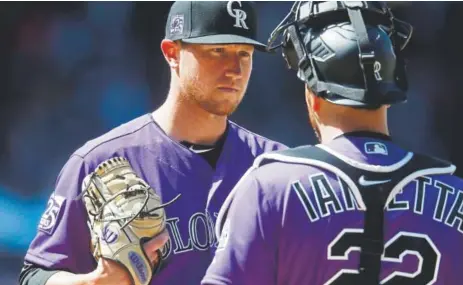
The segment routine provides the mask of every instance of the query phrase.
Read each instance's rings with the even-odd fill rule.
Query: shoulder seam
[[[254,136],[261,138],[265,140],[274,142],[280,144],[282,144],[273,139],[266,137],[262,135],[261,135],[249,130],[250,129],[245,128],[242,126],[230,120],[229,119],[229,123],[246,132]]]
[[[123,137],[134,134],[135,133],[139,131],[143,128],[152,123],[153,122],[149,121],[147,122],[138,128],[134,130],[129,133],[126,133],[112,138],[99,143],[87,151],[83,154],[82,155],[77,153],[77,151],[73,153],[76,155],[82,158],[83,159],[91,152],[98,147],[104,144],[120,138]],[[97,139],[96,137],[95,139]]]

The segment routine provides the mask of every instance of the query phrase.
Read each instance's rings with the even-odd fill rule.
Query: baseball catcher
[[[463,192],[455,190],[462,189],[463,181],[452,174],[457,168],[449,162],[404,148],[391,137],[388,125],[388,108],[407,100],[406,64],[404,49],[412,36],[413,28],[410,24],[396,19],[386,3],[373,1],[296,1],[289,13],[270,36],[269,50],[281,48],[284,59],[305,86],[304,97],[310,122],[320,144],[303,146],[261,155],[233,190],[217,216],[217,235],[221,235],[215,257],[202,281],[201,285],[248,285],[255,284],[278,285],[349,285],[462,284],[462,222]]]
[[[93,255],[97,261],[101,257],[115,261],[124,266],[129,272],[135,285],[145,285],[149,283],[153,274],[159,267],[161,260],[159,251],[155,260],[150,261],[143,249],[143,243],[161,233],[165,228],[165,214],[164,207],[176,200],[178,196],[169,203],[161,204],[161,199],[147,183],[136,174],[126,159],[121,157],[115,157],[100,163],[95,170],[83,180],[83,190],[82,195],[88,215],[88,224],[92,237],[91,243]]]

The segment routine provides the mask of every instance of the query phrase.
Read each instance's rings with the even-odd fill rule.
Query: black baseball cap
[[[166,25],[166,39],[174,40],[180,40],[187,43],[200,44],[248,44],[252,45],[258,50],[265,51],[266,45],[256,40],[257,22],[257,15],[254,3],[246,1],[176,1],[172,6],[169,13]]]

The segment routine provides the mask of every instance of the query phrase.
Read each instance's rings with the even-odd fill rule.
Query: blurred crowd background
[[[159,48],[164,32],[169,2],[0,2],[0,284],[8,285],[15,284],[27,248],[35,233],[40,216],[44,209],[59,170],[72,152],[86,141],[144,113],[150,112],[163,102],[168,89],[169,73]],[[407,52],[409,61],[408,70],[410,86],[408,103],[393,107],[390,112],[390,129],[395,140],[419,152],[426,152],[452,161],[459,169],[456,174],[463,174],[463,136],[460,126],[463,116],[463,98],[460,92],[462,53],[463,44],[460,39],[463,2],[392,2],[391,4],[396,16],[413,24],[415,32]],[[303,84],[287,69],[281,55],[255,53],[253,73],[246,97],[232,119],[253,131],[293,146],[317,143],[309,126],[303,96]],[[292,2],[258,2],[260,31],[259,38],[264,41],[289,10]]]

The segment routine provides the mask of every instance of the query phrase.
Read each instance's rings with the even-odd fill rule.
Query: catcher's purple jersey
[[[199,284],[213,257],[217,242],[214,232],[214,223],[219,210],[226,197],[239,179],[252,164],[255,157],[265,152],[284,148],[284,146],[250,132],[235,124],[230,122],[223,148],[215,169],[202,157],[180,144],[172,140],[155,124],[150,115],[145,115],[119,127],[100,137],[87,143],[72,155],[62,170],[57,180],[55,190],[41,219],[37,234],[28,251],[25,260],[51,269],[59,269],[79,273],[87,273],[93,270],[96,264],[90,251],[90,236],[86,221],[86,213],[82,200],[75,199],[81,192],[82,179],[101,162],[111,157],[120,156],[127,158],[138,175],[149,183],[165,203],[181,193],[181,198],[166,209],[167,226],[171,238],[163,250],[163,268],[152,280],[151,284]]]
[[[280,158],[276,161],[254,168],[244,176],[221,209],[217,223],[221,236],[216,255],[203,280],[202,285],[234,284],[245,285],[258,284],[299,285],[303,284],[318,285],[343,285],[360,284],[347,281],[358,273],[359,253],[358,241],[363,230],[364,211],[359,210],[363,201],[356,199],[354,192],[337,175],[321,166],[310,166],[301,160]],[[396,194],[392,195],[385,211],[385,247],[381,262],[381,284],[392,285],[427,285],[431,284],[448,285],[463,284],[463,181],[450,174],[422,176],[411,181]],[[412,154],[387,140],[354,136],[340,137],[322,147],[351,164],[362,167],[368,164],[379,171],[398,167],[410,158]],[[385,183],[361,178],[358,182],[363,185]]]

